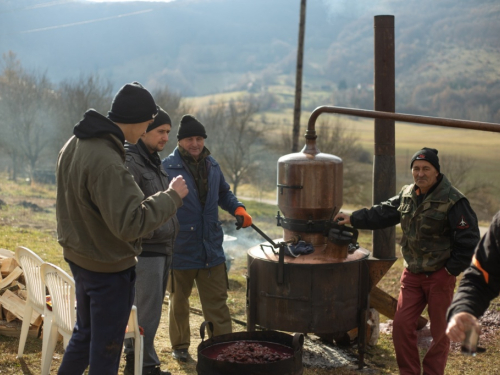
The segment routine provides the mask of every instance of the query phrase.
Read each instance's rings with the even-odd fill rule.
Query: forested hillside
[[[93,3],[82,1],[8,0],[0,3],[0,52],[14,51],[25,67],[46,71],[50,78],[58,81],[83,74],[96,73],[110,80],[115,89],[124,82],[136,79],[151,87],[166,85],[184,95],[192,96],[257,87],[261,91],[279,80],[293,86],[294,81],[300,0],[179,0],[171,2]],[[500,121],[500,2],[493,0],[460,0],[358,1],[308,0],[306,24],[304,90],[320,88],[331,90],[336,104],[370,108],[374,99],[369,87],[373,82],[373,15],[395,14],[397,111],[488,121]]]

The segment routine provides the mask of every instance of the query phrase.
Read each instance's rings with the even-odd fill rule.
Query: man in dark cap
[[[172,267],[169,279],[168,289],[170,294],[169,329],[174,358],[181,361],[187,361],[190,342],[189,311],[189,298],[195,281],[198,290],[205,320],[214,323],[214,335],[232,333],[231,319],[226,301],[227,297],[228,281],[224,254],[222,246],[223,232],[217,210],[220,207],[236,217],[239,227],[249,227],[252,223],[251,216],[247,213],[243,204],[236,199],[224,177],[219,165],[204,145],[207,135],[204,127],[194,116],[186,115],[181,120],[177,135],[178,145],[171,155],[163,160],[162,164],[169,175],[181,175],[186,180],[190,193],[185,197],[183,207],[178,210],[177,217],[180,223],[180,231],[175,242]]]
[[[410,166],[413,174],[414,184],[404,186],[398,195],[369,209],[364,208],[349,215],[340,212],[335,218],[340,225],[349,224],[358,229],[380,229],[399,224],[402,230],[401,249],[404,260],[404,269],[401,279],[401,287],[393,325],[393,338],[400,374],[411,375],[420,375],[422,366],[424,374],[444,374],[450,343],[445,333],[447,324],[446,312],[452,300],[456,277],[470,265],[475,247],[480,238],[477,218],[465,196],[453,186],[445,176],[441,174],[437,150],[424,147],[413,155]],[[418,318],[428,305],[432,343],[425,356],[421,366],[416,332]]]
[[[175,238],[178,232],[179,224],[175,215],[163,225],[142,238],[142,252],[138,257],[138,263],[136,267],[136,291],[134,304],[137,306],[138,320],[139,325],[144,328],[143,375],[169,375],[170,372],[160,370],[160,362],[154,347],[154,340],[160,322]],[[161,164],[161,160],[159,155],[168,141],[171,128],[171,119],[166,111],[158,106],[158,114],[136,144],[126,143],[126,166],[146,198],[160,191],[166,190],[169,184],[168,177]],[[125,343],[126,365],[123,375],[134,375],[134,350],[133,339],[126,339]]]
[[[77,304],[77,321],[71,338],[66,349],[58,374],[82,374],[89,365],[89,373],[107,375],[117,375],[124,337],[134,297],[136,256],[141,253],[141,238],[161,226],[174,216],[188,192],[184,179],[180,176],[172,179],[168,187],[147,199],[124,165],[125,159],[124,141],[135,143],[153,122],[158,113],[157,107],[150,93],[139,82],[123,85],[114,98],[107,118],[92,109],[86,112],[83,119],[74,127],[74,135],[64,146],[59,154],[56,173],[57,181],[56,213],[58,239],[75,280],[75,288]]]

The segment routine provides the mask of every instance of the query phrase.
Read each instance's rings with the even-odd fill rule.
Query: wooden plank
[[[16,267],[9,275],[2,280],[0,282],[0,289],[2,289],[4,288],[10,284],[20,276],[23,272],[21,268],[20,267]]]
[[[3,260],[1,265],[0,272],[3,277],[5,277],[12,272],[15,268],[19,266],[15,258],[8,258]]]
[[[397,300],[387,293],[376,286],[371,289],[370,295],[370,307],[374,308],[382,314],[390,319],[394,319],[394,315],[396,311],[397,305]],[[420,315],[417,325],[417,330],[422,329],[427,324],[428,320]]]
[[[24,310],[26,302],[21,299],[14,293],[7,289],[1,297],[0,295],[0,301],[5,309],[11,313],[16,317],[21,320],[23,320]],[[32,316],[30,318],[30,324],[33,324],[37,319],[39,314],[33,311]]]
[[[12,251],[6,249],[0,248],[0,256],[7,258],[15,258],[15,253]]]

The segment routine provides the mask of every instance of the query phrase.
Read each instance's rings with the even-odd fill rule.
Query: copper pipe
[[[307,131],[305,135],[306,140],[315,140],[317,136],[315,130],[315,123],[318,117],[323,113],[332,113],[344,115],[378,119],[392,119],[397,121],[456,128],[495,132],[500,133],[500,124],[484,122],[452,119],[447,118],[423,116],[397,113],[359,109],[331,106],[321,106],[313,110],[309,119]]]

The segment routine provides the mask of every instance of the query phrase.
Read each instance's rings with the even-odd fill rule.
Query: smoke
[[[323,4],[327,7],[330,18],[334,17],[336,18],[340,17],[345,18],[358,18],[367,15],[373,16],[379,14],[392,14],[394,9],[393,4],[396,0],[360,0],[356,1],[346,0],[322,0]]]
[[[246,256],[249,249],[262,243],[271,246],[266,240],[251,227],[243,228],[236,230],[234,222],[228,221],[223,223],[223,227],[225,235],[225,239],[223,243],[223,248],[226,255],[235,259],[238,259]],[[258,223],[259,228],[275,242],[283,236],[282,228],[277,226],[274,218],[270,218],[273,219],[273,224],[267,223]]]

